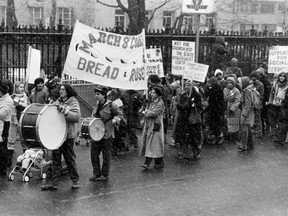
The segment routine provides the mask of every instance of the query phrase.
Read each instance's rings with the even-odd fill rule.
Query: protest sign
[[[145,69],[147,77],[150,75],[154,74],[159,76],[160,77],[164,77],[163,62],[162,58],[161,49],[159,48],[155,48],[151,49],[146,49],[145,52]]]
[[[288,46],[271,46],[269,50],[269,54],[268,69],[268,73],[274,73],[287,72],[288,70]]]
[[[189,62],[185,62],[185,69],[183,74],[183,78],[185,79],[192,80],[194,79],[194,73],[195,63]]]
[[[172,41],[172,74],[178,75],[182,75],[184,73],[185,67],[185,62],[194,62],[195,60],[195,44],[194,42],[180,41]]]
[[[30,46],[29,45],[28,52],[28,57],[27,68],[27,72],[26,81],[30,84],[34,84],[34,81],[35,79],[40,77],[40,73],[41,59],[41,54],[40,50],[35,49]]]
[[[115,34],[115,33],[101,31],[90,27],[77,21],[74,30],[64,67],[63,73],[72,77],[97,84],[116,88],[141,90],[147,88],[147,84],[143,59],[145,46],[145,33],[143,30],[141,34],[132,36]]]
[[[187,79],[199,82],[205,82],[206,77],[209,67],[209,65],[202,64],[196,63],[186,62],[185,65],[185,70],[183,74],[184,78]]]

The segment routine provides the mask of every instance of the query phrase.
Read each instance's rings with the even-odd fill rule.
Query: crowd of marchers
[[[156,169],[161,171],[164,167],[164,154],[165,144],[175,148],[179,159],[199,159],[203,145],[220,145],[227,141],[234,142],[241,152],[250,151],[254,149],[253,139],[262,139],[263,134],[268,133],[277,144],[284,144],[286,139],[288,127],[288,90],[287,73],[274,74],[274,81],[268,81],[268,65],[264,60],[259,66],[247,76],[243,76],[242,70],[237,66],[237,59],[232,58],[229,67],[223,69],[220,59],[214,66],[215,70],[210,73],[204,83],[196,82],[184,79],[180,76],[169,74],[164,77],[156,75],[149,75],[147,91],[123,90],[98,85],[93,91],[95,96],[91,117],[100,119],[104,124],[105,132],[102,138],[96,141],[87,137],[87,142],[90,146],[92,176],[88,179],[92,182],[109,181],[112,154],[128,151],[132,148],[139,150],[139,156],[145,157],[141,166],[144,170]],[[53,78],[45,83],[43,78],[37,78],[32,86],[27,86],[22,82],[13,83],[8,80],[1,80],[0,85],[0,131],[1,135],[0,146],[0,176],[7,176],[8,170],[15,166],[19,172],[25,172],[30,161],[34,161],[37,166],[50,165],[51,182],[41,186],[42,190],[57,190],[64,161],[71,178],[73,190],[80,187],[74,145],[78,145],[81,137],[81,131],[78,126],[81,120],[81,113],[76,91],[71,85],[61,83],[60,78]],[[55,104],[58,110],[65,118],[67,129],[64,143],[50,154],[45,151],[50,157],[48,162],[43,161],[43,152],[41,157],[38,152],[31,153],[31,145],[27,146],[24,139],[19,136],[19,122],[24,109],[32,104]],[[16,143],[20,143],[24,153],[13,158]],[[100,163],[100,154],[103,158],[103,163]],[[139,132],[141,130],[141,138],[138,140]]]

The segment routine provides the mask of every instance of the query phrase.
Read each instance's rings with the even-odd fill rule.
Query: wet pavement
[[[71,190],[71,184],[69,175],[63,175],[60,181],[58,191],[41,191],[40,186],[50,179],[42,180],[36,174],[27,182],[22,182],[22,175],[16,175],[14,181],[8,181],[6,177],[1,179],[0,215],[44,215],[101,215],[134,216],[143,215],[172,216],[176,215],[217,216],[288,216],[288,146],[281,146],[273,144],[270,139],[265,138],[261,140],[255,140],[255,151],[247,153],[238,153],[235,143],[227,142],[222,145],[208,145],[204,146],[200,159],[188,161],[178,159],[176,155],[176,149],[167,146],[164,159],[165,167],[163,171],[155,170],[144,171],[140,166],[144,160],[132,147],[130,151],[113,156],[110,178],[109,182],[101,182],[93,183],[89,181],[92,171],[90,160],[90,148],[85,145],[85,141],[81,139],[81,145],[75,147],[81,187],[77,190]],[[20,155],[20,149],[16,150],[16,155]]]

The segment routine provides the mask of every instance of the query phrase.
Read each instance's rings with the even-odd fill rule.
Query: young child
[[[14,85],[14,90],[11,96],[12,99],[14,103],[14,106],[12,110],[12,115],[9,130],[8,142],[7,146],[8,150],[8,159],[7,164],[10,168],[12,165],[12,159],[14,152],[19,128],[18,129],[19,124],[19,120],[21,115],[21,112],[28,106],[29,102],[27,94],[25,93],[24,84],[25,83],[17,81]],[[24,153],[27,148],[24,143],[25,142],[21,142],[22,148]]]
[[[34,164],[40,168],[44,167],[52,163],[52,161],[48,161],[48,163],[44,158],[44,154],[45,156],[44,150],[30,149],[29,149],[25,151],[25,153],[17,157],[17,161],[15,169],[18,170],[19,170],[24,173],[27,169],[30,163],[34,160]],[[21,167],[21,171],[20,169]]]

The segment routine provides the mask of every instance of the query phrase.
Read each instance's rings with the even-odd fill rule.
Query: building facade
[[[117,27],[125,29],[129,26],[129,20],[127,14],[119,8],[109,7],[99,3],[95,0],[15,0],[15,11],[18,22],[18,25],[37,26],[41,25],[46,26],[51,26],[51,20],[53,16],[57,23],[60,18],[63,25],[67,28],[72,27],[77,19],[83,23],[93,27],[106,28],[112,28]],[[269,31],[286,31],[287,27],[287,16],[288,0],[215,0],[216,8],[215,13],[207,15],[201,15],[200,23],[200,29],[208,31],[212,28],[223,31],[240,31],[244,32],[249,30],[254,26],[255,31],[263,31],[266,29]],[[181,16],[181,0],[171,0],[166,4],[155,12],[153,19],[149,23],[146,28],[149,30],[154,29],[160,29],[175,28],[179,30],[195,30],[195,16]],[[150,19],[155,9],[166,0],[146,0],[146,22]],[[7,20],[7,0],[0,0],[0,19],[5,26]],[[116,0],[102,0],[105,4],[116,5]],[[123,0],[123,5],[127,6],[127,1]]]

